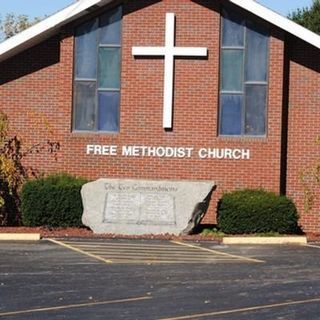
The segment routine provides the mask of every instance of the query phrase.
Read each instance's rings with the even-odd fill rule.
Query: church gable
[[[187,180],[211,180],[217,183],[216,201],[223,191],[241,188],[263,188],[276,192],[284,191],[287,184],[285,156],[290,141],[286,141],[286,127],[290,118],[287,108],[288,97],[291,93],[291,84],[300,92],[294,79],[287,80],[292,63],[289,59],[288,34],[282,29],[247,11],[233,1],[211,1],[170,0],[166,1],[97,1],[102,5],[67,22],[56,35],[1,62],[0,101],[2,107],[12,121],[12,128],[31,144],[50,135],[61,143],[61,153],[56,162],[33,155],[28,161],[42,172],[67,172],[95,179],[100,177],[119,178]],[[209,208],[208,221],[214,221],[215,203]],[[297,124],[293,118],[290,124],[293,131]]]

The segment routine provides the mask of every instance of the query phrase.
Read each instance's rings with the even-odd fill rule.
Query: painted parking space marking
[[[61,241],[59,241],[52,239],[47,239],[51,242],[59,245],[64,247],[82,254],[86,255],[90,257],[101,261],[107,263],[112,263],[112,261],[110,260],[108,260],[96,255],[94,255],[91,253],[80,249],[73,246],[68,245],[68,244]]]
[[[218,255],[223,256],[230,259],[230,258],[237,259],[250,262],[260,263],[264,263],[264,261],[252,258],[245,257],[243,256],[235,255],[219,251],[203,247],[199,246],[192,245],[187,243],[173,241],[171,242],[177,244],[192,248],[197,248],[197,249],[212,253]]]
[[[307,246],[308,247],[320,249],[320,243],[315,243],[313,244],[308,244],[304,246]]]
[[[172,241],[165,244],[152,244],[121,242],[107,240],[103,241],[69,240],[64,241],[50,240],[54,243],[77,252],[107,263],[130,264],[176,264],[180,263],[184,264],[205,263],[237,263],[241,262],[260,263],[264,261],[246,257],[234,255],[202,247],[198,245],[193,245],[182,242]]]
[[[315,298],[303,300],[291,301],[280,303],[265,305],[243,308],[227,310],[211,312],[197,314],[181,316],[176,317],[164,318],[158,319],[161,320],[182,320],[203,319],[208,318],[212,319],[212,317],[234,314],[238,314],[246,312],[251,312],[269,309],[281,308],[282,307],[302,305],[315,303],[319,303],[320,301],[320,297]]]
[[[147,300],[154,299],[150,296],[143,296],[141,297],[130,298],[124,299],[112,300],[96,302],[84,303],[65,305],[62,306],[48,307],[33,309],[20,310],[18,311],[4,312],[0,313],[0,318],[5,317],[14,316],[18,316],[26,314],[30,314],[48,312],[52,312],[56,311],[72,309],[79,308],[92,307],[102,305],[118,304],[125,303],[137,302]]]

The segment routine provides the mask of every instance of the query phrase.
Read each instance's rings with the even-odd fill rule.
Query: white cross
[[[164,56],[165,61],[164,82],[164,90],[163,113],[163,128],[172,128],[172,113],[173,95],[174,61],[174,56],[196,56],[203,57],[207,56],[207,48],[195,47],[175,47],[175,17],[174,13],[166,13],[166,24],[165,47],[133,47],[132,52],[133,56]]]

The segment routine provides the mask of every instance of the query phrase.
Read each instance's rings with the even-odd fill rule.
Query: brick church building
[[[26,146],[49,139],[59,142],[61,147],[57,160],[43,153],[28,156],[28,164],[44,173],[64,172],[93,179],[102,177],[175,180],[207,180],[216,182],[217,189],[205,221],[214,223],[216,202],[223,192],[243,188],[262,188],[289,196],[294,200],[299,210],[301,227],[308,232],[320,232],[320,207],[315,176],[312,172],[320,158],[319,147],[316,141],[320,133],[320,37],[252,0],[80,0],[21,33],[0,44],[0,109],[8,115],[12,132],[18,134]],[[312,205],[306,207],[306,194],[313,195]]]

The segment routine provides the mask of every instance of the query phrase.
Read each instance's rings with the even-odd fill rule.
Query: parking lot
[[[177,242],[150,240],[106,240],[63,239],[59,240],[43,240],[35,243],[19,242],[0,242],[0,319],[24,320],[29,319],[140,319],[178,320],[187,319],[252,319],[256,320],[275,319],[319,319],[320,309],[320,249],[317,245],[309,246],[256,246],[250,245],[223,246],[213,242]]]

